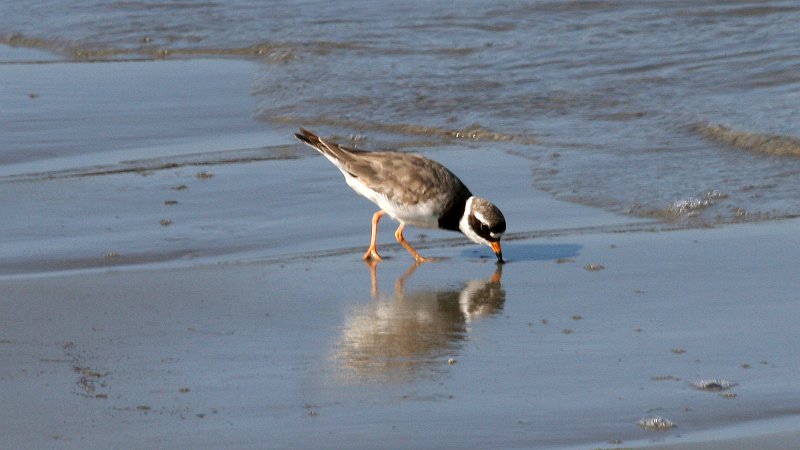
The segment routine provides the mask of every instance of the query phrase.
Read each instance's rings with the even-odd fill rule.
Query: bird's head
[[[506,224],[505,219],[501,211],[492,203],[484,199],[472,196],[467,201],[464,213],[459,223],[459,228],[464,235],[474,242],[478,244],[490,246],[497,257],[499,263],[503,263],[500,240],[506,229]]]

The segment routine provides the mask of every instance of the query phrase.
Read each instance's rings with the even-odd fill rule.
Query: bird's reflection
[[[335,351],[335,356],[344,378],[354,382],[376,381],[381,382],[406,381],[421,377],[434,377],[447,369],[449,359],[455,357],[466,339],[470,324],[482,317],[501,311],[505,300],[505,292],[500,284],[502,268],[499,264],[490,279],[468,281],[463,289],[448,289],[405,292],[405,285],[419,265],[414,265],[396,280],[394,295],[379,293],[377,278],[377,264],[370,267],[372,301],[351,311],[344,323],[342,337]]]

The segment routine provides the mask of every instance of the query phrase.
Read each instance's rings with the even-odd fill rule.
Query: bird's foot
[[[366,261],[380,261],[384,259],[378,254],[378,253],[376,248],[375,248],[370,247],[363,256],[362,258]]]

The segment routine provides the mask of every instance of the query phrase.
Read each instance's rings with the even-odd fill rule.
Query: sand
[[[687,230],[555,200],[531,186],[531,162],[501,151],[478,152],[460,145],[421,150],[452,168],[474,191],[495,200],[509,219],[509,233],[502,249],[510,263],[498,268],[489,249],[469,244],[455,233],[410,229],[406,236],[426,255],[445,259],[415,268],[409,255],[392,241],[390,221],[382,229],[379,246],[387,259],[373,269],[361,262],[374,206],[350,192],[329,162],[291,141],[292,128],[273,129],[252,119],[248,80],[263,69],[249,62],[214,60],[25,64],[36,58],[3,48],[3,101],[9,106],[0,122],[4,147],[19,149],[62,145],[59,158],[5,160],[0,167],[0,360],[0,445],[8,448],[795,448],[800,436],[800,348],[795,326],[800,321],[796,272],[798,220],[791,220]],[[646,431],[637,422],[660,415],[678,426],[665,431]],[[715,379],[735,384],[725,391],[699,391],[692,383]],[[141,94],[143,85],[161,86],[156,94]],[[77,89],[88,78],[95,89]]]

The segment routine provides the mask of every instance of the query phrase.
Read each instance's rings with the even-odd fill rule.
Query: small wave
[[[695,216],[702,210],[716,204],[718,200],[729,197],[729,194],[714,190],[706,193],[702,198],[690,197],[674,201],[665,211],[669,216],[682,216],[686,215],[690,216]]]
[[[243,47],[221,48],[173,48],[150,45],[152,39],[148,36],[142,37],[140,41],[142,46],[134,48],[93,48],[52,40],[30,37],[19,34],[13,34],[9,36],[0,37],[0,43],[14,47],[23,47],[44,50],[63,55],[73,60],[90,61],[96,61],[117,60],[129,58],[146,59],[162,59],[170,57],[189,57],[218,56],[252,58],[257,58],[271,62],[287,62],[298,58],[290,46],[271,43],[260,43]]]
[[[692,131],[715,141],[720,142],[741,149],[781,156],[787,155],[792,156],[800,156],[800,139],[793,136],[780,135],[774,134],[764,134],[733,130],[723,125],[699,124],[692,127]]]
[[[398,134],[423,135],[454,139],[463,139],[477,141],[501,141],[532,145],[538,144],[536,138],[530,135],[522,134],[510,134],[491,131],[478,124],[473,124],[461,129],[450,129],[441,127],[410,124],[389,124],[365,122],[327,117],[270,116],[261,118],[273,122],[307,126],[321,125],[363,130],[368,130]]]
[[[798,11],[798,7],[794,6],[747,6],[740,7],[717,9],[711,9],[698,11],[696,10],[687,10],[685,14],[697,17],[710,17],[714,18],[727,17],[755,17],[776,14],[788,14]]]
[[[56,41],[37,38],[24,36],[17,33],[16,33],[5,36],[0,36],[0,44],[6,45],[12,47],[26,48],[47,51],[52,53],[61,54],[68,53],[67,47],[64,43]]]
[[[450,20],[440,17],[424,22],[412,22],[406,25],[401,25],[401,27],[418,32],[421,31],[437,31],[450,28],[455,29],[477,30],[481,31],[503,33],[511,31],[517,28],[517,24],[511,21],[500,21],[493,23],[486,21],[492,19],[486,18],[482,21],[468,21]]]
[[[319,41],[283,43],[262,42],[240,47],[174,47],[156,44],[158,36],[143,35],[138,39],[139,47],[99,48],[62,41],[37,38],[15,33],[7,36],[0,36],[0,44],[11,46],[45,50],[78,61],[97,61],[144,60],[173,58],[214,57],[255,58],[265,62],[284,63],[302,59],[302,54],[306,53],[324,56],[336,51],[347,50],[384,55],[402,55],[425,54],[451,56],[464,56],[481,51],[482,47],[428,48],[424,47],[394,47],[388,48],[353,42]]]
[[[691,217],[698,215],[701,210],[706,208],[714,204],[708,199],[701,199],[694,197],[688,197],[690,198],[677,200],[670,204],[664,211],[665,214],[669,216],[681,216],[686,215]]]
[[[656,217],[666,219],[670,221],[685,219],[693,219],[701,216],[703,211],[719,203],[721,200],[729,198],[729,194],[716,190],[712,190],[699,197],[691,196],[673,201],[664,208],[648,209],[643,208],[641,205],[635,204],[628,207],[624,212],[644,217]]]

